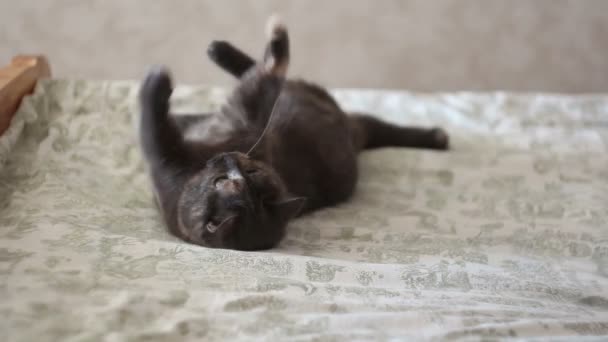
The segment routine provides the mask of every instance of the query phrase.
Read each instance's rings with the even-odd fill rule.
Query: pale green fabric
[[[137,82],[46,81],[22,105],[17,118],[27,124],[17,145],[14,132],[0,139],[0,160],[8,159],[0,173],[0,335],[1,341],[162,341],[184,339],[199,341],[249,340],[294,341],[421,339],[433,340],[522,339],[608,339],[608,96],[457,94],[422,95],[396,92],[335,91],[337,98],[347,109],[373,111],[394,122],[444,126],[451,133],[453,150],[446,153],[389,148],[365,153],[360,157],[361,179],[353,201],[293,221],[281,246],[268,252],[252,253],[209,249],[184,243],[166,234],[154,204],[135,135]],[[219,104],[225,94],[222,90],[200,87],[179,88],[172,100],[179,111],[204,110]]]

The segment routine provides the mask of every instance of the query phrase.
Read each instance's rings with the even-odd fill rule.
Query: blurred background
[[[351,0],[347,1],[273,0],[176,0],[34,0],[0,1],[0,64],[5,65],[13,55],[21,53],[46,53],[56,77],[96,79],[140,79],[149,64],[158,63],[168,64],[179,82],[224,85],[233,84],[233,80],[210,63],[205,54],[206,45],[213,39],[228,39],[253,55],[260,56],[264,42],[264,23],[270,13],[279,12],[289,26],[292,45],[291,75],[304,77],[332,87],[397,88],[422,91],[492,90],[568,92],[608,92],[608,0]]]

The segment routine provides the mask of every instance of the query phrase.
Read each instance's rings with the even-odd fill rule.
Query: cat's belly
[[[350,144],[334,144],[309,145],[307,150],[287,148],[282,155],[288,156],[280,161],[275,167],[285,182],[292,195],[307,197],[307,209],[312,210],[322,207],[331,206],[347,200],[353,194],[356,184],[358,175],[356,153]]]

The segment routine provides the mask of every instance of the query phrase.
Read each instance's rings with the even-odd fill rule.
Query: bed
[[[297,219],[290,224],[286,238],[278,248],[263,252],[243,252],[204,248],[180,242],[165,231],[153,201],[135,136],[138,82],[43,79],[49,68],[37,69],[29,84],[37,83],[33,94],[24,97],[0,141],[0,333],[1,341],[70,341],[267,340],[286,341],[433,340],[608,340],[608,96],[493,93],[424,94],[396,91],[358,90],[333,90],[337,99],[346,109],[376,112],[386,120],[404,124],[440,125],[450,132],[453,149],[447,153],[404,149],[385,149],[364,153],[360,159],[361,176],[356,194],[350,202]],[[215,109],[226,95],[226,89],[204,86],[177,87],[171,102],[179,113]]]

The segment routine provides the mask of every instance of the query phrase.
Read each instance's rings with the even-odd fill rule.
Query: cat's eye
[[[211,233],[215,233],[217,231],[218,227],[218,225],[217,225],[211,221],[209,221],[205,226],[206,230],[210,232]]]
[[[257,169],[250,169],[246,170],[246,172],[248,175],[252,175],[257,173],[260,171]]]
[[[233,215],[223,219],[224,220],[218,222],[217,216],[211,219],[206,223],[205,228],[205,229],[211,233],[215,233],[219,228],[224,226],[227,224],[231,224],[236,219],[237,215]]]

